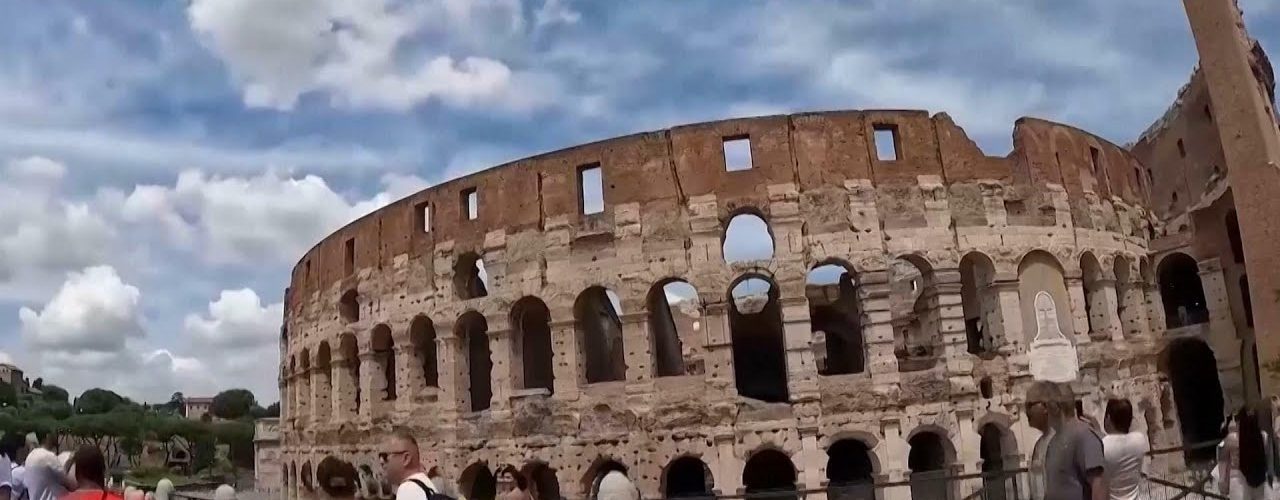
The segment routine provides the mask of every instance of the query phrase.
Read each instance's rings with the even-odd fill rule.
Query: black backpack
[[[418,479],[408,479],[412,482],[425,491],[428,500],[457,500],[454,497],[437,492]]]

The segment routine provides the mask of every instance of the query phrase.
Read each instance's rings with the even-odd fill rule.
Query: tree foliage
[[[16,391],[12,385],[3,383],[0,383],[0,407],[13,407],[18,405],[18,397]]]
[[[231,389],[217,394],[213,399],[210,412],[215,416],[225,419],[238,419],[251,415],[252,408],[256,405],[256,401],[252,393],[246,389]]]
[[[125,403],[126,399],[114,392],[107,390],[98,388],[94,388],[86,391],[75,401],[74,406],[76,414],[95,414],[106,413],[118,406]]]
[[[58,386],[50,384],[51,385],[44,385],[38,389],[42,391],[41,399],[50,402],[60,402],[66,404],[69,399],[69,393],[64,389]]]

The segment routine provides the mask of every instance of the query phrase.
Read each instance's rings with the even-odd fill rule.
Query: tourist
[[[424,469],[420,456],[420,452],[416,439],[408,433],[397,433],[384,442],[382,451],[379,456],[385,472],[391,480],[398,484],[395,497],[398,500],[427,500],[438,491]]]
[[[323,459],[318,465],[315,471],[316,479],[320,489],[325,498],[337,500],[354,500],[357,490],[357,472],[354,465],[331,456]]]
[[[1219,464],[1216,471],[1220,492],[1226,495],[1232,500],[1260,500],[1276,498],[1277,493],[1267,474],[1267,460],[1265,447],[1266,433],[1260,428],[1256,414],[1247,409],[1241,409],[1236,416],[1232,431],[1227,434],[1220,448]]]
[[[123,497],[118,494],[108,491],[105,486],[106,466],[105,458],[96,445],[83,445],[75,453],[71,461],[74,465],[76,481],[79,487],[73,492],[60,498],[67,500],[123,500]]]
[[[605,463],[601,468],[601,477],[597,490],[597,500],[640,500],[641,496],[638,489],[627,476],[625,467],[620,464],[611,461]]]
[[[60,498],[70,491],[74,491],[77,484],[75,478],[68,474],[68,470],[60,462],[57,455],[59,436],[56,432],[49,432],[39,446],[31,450],[24,462],[24,468],[23,481],[27,491],[27,498],[31,500],[52,500]]]
[[[1109,498],[1113,500],[1137,500],[1145,498],[1140,491],[1145,458],[1150,446],[1145,434],[1132,430],[1133,411],[1131,403],[1125,399],[1110,399],[1107,404],[1104,424],[1107,434],[1102,440],[1103,445]]]
[[[1101,441],[1088,425],[1077,417],[1073,401],[1064,387],[1048,382],[1035,382],[1027,391],[1026,400],[1028,421],[1031,426],[1041,431],[1042,435],[1033,448],[1032,479],[1032,498],[1047,500],[1103,500],[1108,496],[1103,482],[1104,460]]]
[[[496,474],[496,480],[498,489],[498,493],[502,496],[502,500],[534,500],[528,491],[528,484],[526,478],[517,470],[511,465],[503,465],[498,470]]]
[[[22,435],[14,433],[6,433],[0,440],[0,474],[7,470],[9,475],[10,498],[17,500],[26,498],[26,489],[22,479],[25,469],[21,464],[25,457],[26,441]],[[4,498],[0,494],[0,500]]]
[[[465,498],[460,492],[456,484],[451,480],[444,477],[439,466],[432,466],[427,474],[431,481],[437,489],[436,492],[442,495],[450,497],[459,500],[465,500]]]

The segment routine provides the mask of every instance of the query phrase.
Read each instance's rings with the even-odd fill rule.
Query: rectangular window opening
[[[1180,157],[1185,158],[1186,156],[1186,152],[1183,140],[1179,138],[1176,142],[1177,149]]]
[[[602,169],[598,163],[579,166],[578,171],[578,177],[580,189],[580,205],[581,213],[586,215],[602,213],[604,209],[602,178]]]
[[[344,268],[345,274],[349,275],[354,272],[355,248],[355,238],[350,238],[345,241],[344,264]]]
[[[416,216],[417,226],[424,233],[429,233],[431,230],[431,213],[430,204],[427,202],[423,202],[415,205],[414,211]]]
[[[463,220],[474,220],[478,218],[478,192],[477,188],[469,188],[462,191],[461,196]]]
[[[900,142],[897,125],[891,124],[873,124],[874,135],[873,140],[876,149],[878,161],[894,161],[899,159],[900,155]]]
[[[744,136],[723,137],[723,149],[726,171],[738,171],[749,170],[753,168],[751,154],[750,141],[749,136]]]
[[[1096,178],[1098,176],[1099,170],[1101,164],[1100,155],[1100,150],[1094,147],[1090,147],[1090,154],[1091,168]]]

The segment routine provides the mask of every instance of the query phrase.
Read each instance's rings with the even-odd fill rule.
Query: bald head
[[[397,432],[387,438],[380,455],[385,470],[395,482],[401,482],[410,475],[424,472],[421,461],[419,448],[416,439],[410,434],[406,432]]]

